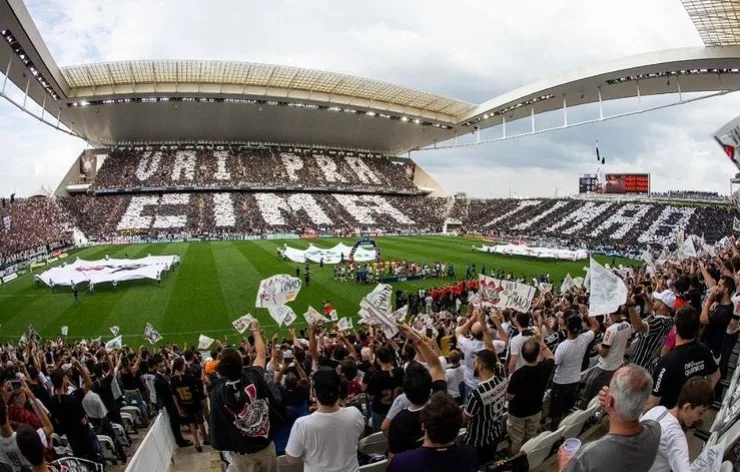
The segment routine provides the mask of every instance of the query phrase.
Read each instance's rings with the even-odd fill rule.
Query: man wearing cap
[[[654,292],[651,300],[645,298],[645,303],[647,310],[652,310],[652,314],[641,320],[634,307],[629,307],[630,317],[633,329],[641,335],[630,359],[630,363],[641,366],[652,372],[658,359],[658,355],[668,333],[674,323],[672,315],[676,299],[675,294],[670,289],[659,292]]]

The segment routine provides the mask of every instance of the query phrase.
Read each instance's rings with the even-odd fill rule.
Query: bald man
[[[476,316],[471,314],[465,323],[456,329],[457,346],[464,355],[464,374],[465,396],[467,399],[468,394],[478,386],[478,379],[474,373],[475,364],[473,355],[484,348],[483,335],[480,323],[475,320]],[[466,337],[469,332],[471,334],[471,338]]]

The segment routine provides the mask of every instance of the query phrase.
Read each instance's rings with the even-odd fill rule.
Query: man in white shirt
[[[317,400],[318,408],[313,414],[298,419],[293,425],[285,451],[287,461],[296,463],[303,459],[305,472],[334,472],[355,471],[359,469],[357,454],[359,440],[364,430],[364,418],[360,410],[354,407],[341,408],[338,404],[341,388],[341,378],[334,368],[322,367],[312,376],[313,389]]]
[[[712,385],[705,377],[695,377],[688,380],[681,389],[676,406],[669,410],[662,406],[657,406],[651,409],[642,416],[641,421],[648,420],[653,420],[659,423],[661,427],[661,433],[659,451],[649,472],[690,472],[690,463],[688,446],[684,428],[690,428],[700,421],[705,412],[710,408],[714,400],[714,391]]]
[[[511,339],[508,365],[508,375],[510,376],[518,369],[525,365],[525,361],[521,355],[521,349],[525,342],[532,337],[532,331],[529,324],[531,317],[528,313],[517,313],[515,319],[515,324],[519,333]]]
[[[476,317],[471,313],[467,321],[461,326],[457,328],[455,332],[457,340],[457,344],[464,356],[464,373],[465,397],[478,386],[478,380],[474,372],[475,364],[473,355],[484,348],[483,335],[480,323],[476,321]],[[472,339],[465,337],[469,330],[472,335]]]
[[[568,338],[559,344],[554,354],[556,368],[551,391],[550,417],[552,430],[557,430],[562,417],[574,407],[578,397],[578,392],[581,374],[581,367],[586,350],[599,330],[599,326],[594,317],[586,317],[590,326],[590,330],[582,333],[584,322],[580,315],[572,314],[566,321],[568,334]]]
[[[459,403],[457,404],[462,404],[462,399],[460,391],[460,384],[464,382],[464,366],[460,364],[460,353],[454,349],[450,354],[449,359],[450,363],[445,372],[445,379],[447,383],[447,393]]]
[[[624,356],[632,331],[631,325],[623,319],[622,313],[618,311],[609,315],[609,323],[598,351],[599,356],[597,365],[587,375],[584,382],[579,403],[580,409],[585,409],[592,398],[598,394],[601,388],[608,385],[615,371],[624,364]]]

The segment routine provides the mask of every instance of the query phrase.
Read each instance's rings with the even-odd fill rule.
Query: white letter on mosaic
[[[299,170],[303,169],[303,160],[298,156],[294,154],[290,153],[280,153],[281,158],[285,167],[288,177],[290,181],[298,181],[299,179],[296,173]]]
[[[157,215],[154,222],[153,227],[164,229],[185,227],[187,223],[187,214],[171,215]],[[166,194],[162,196],[160,203],[160,209],[162,205],[180,205],[184,206],[183,211],[186,212],[190,199],[190,194]]]
[[[577,223],[572,226],[561,231],[564,234],[571,234],[580,230],[611,206],[611,203],[601,203],[587,202],[570,213],[564,216],[551,226],[543,231],[547,233],[552,233],[570,223]]]
[[[175,161],[172,172],[172,180],[175,181],[181,180],[184,171],[184,179],[192,181],[194,178],[194,174],[196,163],[196,155],[194,151],[178,151],[175,156]]]
[[[267,224],[273,226],[282,226],[286,224],[285,218],[282,216],[284,212],[292,214],[303,210],[315,225],[331,225],[332,221],[324,212],[311,195],[307,194],[293,194],[286,198],[270,193],[259,193],[254,195],[259,207],[261,215]]]
[[[145,229],[150,227],[153,217],[141,215],[145,207],[159,204],[158,203],[159,197],[152,195],[148,195],[144,196],[138,196],[132,197],[128,207],[117,226],[117,231],[132,229]]]
[[[362,183],[370,183],[381,184],[380,180],[371,170],[365,163],[362,158],[356,157],[346,157],[345,159]]]
[[[510,217],[526,208],[538,205],[542,202],[539,200],[523,200],[519,201],[516,207],[508,212],[495,218],[483,226],[488,227],[494,225],[503,220]]]
[[[215,151],[214,155],[217,161],[217,171],[214,175],[215,180],[227,181],[231,179],[230,173],[227,169],[227,161],[230,156],[228,152],[224,151]]]
[[[382,197],[377,195],[350,195],[334,194],[334,198],[344,207],[346,211],[360,223],[365,224],[375,224],[376,222],[372,215],[386,215],[390,217],[400,224],[413,225],[414,221],[407,217]]]
[[[342,175],[338,171],[336,162],[330,157],[320,154],[314,155],[314,157],[319,167],[320,167],[327,182],[331,183],[340,182],[346,183],[347,179]]]
[[[217,227],[233,227],[236,222],[232,199],[230,193],[213,193],[214,207],[214,216]]]
[[[590,236],[594,237],[599,235],[605,231],[610,230],[610,239],[619,240],[623,238],[631,229],[637,225],[650,209],[652,205],[642,204],[628,204],[623,206],[614,214],[598,226],[595,230],[590,233]],[[614,226],[617,230],[611,230]]]
[[[139,161],[136,173],[137,178],[141,181],[146,181],[158,170],[162,155],[162,153],[158,151],[153,153],[151,152],[143,156]]]
[[[690,220],[696,210],[696,207],[676,207],[671,205],[665,207],[659,216],[643,234],[638,238],[638,242],[644,244],[648,243],[666,245],[677,240],[678,233],[687,229]]]

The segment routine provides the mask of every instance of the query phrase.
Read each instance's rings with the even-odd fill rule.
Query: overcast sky
[[[276,0],[270,2],[157,0],[25,0],[45,42],[59,65],[134,59],[211,59],[262,62],[315,68],[380,79],[479,103],[506,91],[568,70],[631,55],[678,47],[703,45],[679,0],[565,1],[520,0],[516,2],[412,0],[377,0],[373,2]],[[740,95],[736,94],[591,125],[479,146],[417,153],[411,155],[450,191],[477,196],[549,196],[576,193],[578,173],[597,171],[593,142],[598,138],[602,154],[607,156],[606,172],[651,172],[653,190],[700,189],[729,192],[728,178],[736,172],[711,137],[715,130],[739,113]],[[84,142],[57,132],[0,100],[0,129],[4,160],[0,180],[0,194],[33,192],[41,183],[54,188],[85,146]],[[636,109],[636,99],[608,105],[609,114]],[[587,107],[569,112],[569,120],[596,117],[597,109]],[[644,100],[645,106],[678,99],[673,97]],[[545,117],[541,124],[555,125],[555,117]]]

